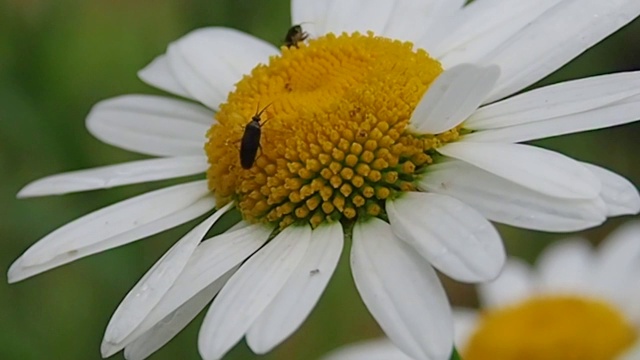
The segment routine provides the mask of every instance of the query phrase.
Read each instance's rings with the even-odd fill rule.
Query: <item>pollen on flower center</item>
[[[241,80],[216,115],[217,123],[208,131],[206,149],[210,165],[207,175],[210,187],[220,205],[234,200],[246,220],[274,223],[283,227],[296,222],[308,222],[314,227],[326,220],[354,220],[359,217],[384,216],[384,201],[402,192],[414,189],[414,177],[430,163],[436,147],[459,137],[457,128],[441,134],[423,135],[408,133],[407,125],[414,108],[429,86],[442,71],[441,65],[422,50],[414,50],[412,44],[375,36],[356,33],[337,36],[330,34],[292,48],[283,47],[281,55],[272,57],[267,65],[259,65]],[[245,128],[258,109],[265,108],[261,121],[260,148],[251,167],[245,170],[240,163],[240,146]]]
[[[518,360],[525,359],[532,360],[563,359],[598,360],[613,359],[620,355],[637,340],[638,334],[618,310],[607,303],[593,299],[565,296],[567,297],[545,297],[533,298],[519,305],[487,312],[483,314],[479,326],[462,353],[464,360]]]

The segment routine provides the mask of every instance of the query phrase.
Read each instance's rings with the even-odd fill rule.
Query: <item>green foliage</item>
[[[462,358],[459,354],[455,346],[451,355],[450,360],[462,360]]]

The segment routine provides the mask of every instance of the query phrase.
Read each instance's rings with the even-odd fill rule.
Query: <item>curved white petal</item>
[[[640,220],[634,220],[625,223],[608,235],[606,241],[600,244],[598,253],[599,260],[598,269],[608,268],[611,265],[625,263],[631,266],[635,266],[634,258],[640,255],[640,230]]]
[[[221,358],[231,347],[237,343],[263,311],[276,296],[283,287],[304,256],[311,238],[311,229],[307,226],[290,226],[285,229],[246,262],[228,282],[215,299],[206,316],[199,333],[198,345],[201,356],[206,360]]]
[[[607,216],[615,216],[633,214],[640,212],[640,195],[635,185],[625,178],[613,172],[598,166],[586,163],[582,164],[599,178],[602,184],[601,197],[604,201],[608,209]]]
[[[351,265],[353,278],[364,303],[383,330],[395,345],[408,355],[417,359],[447,359],[453,346],[453,333],[451,312],[446,295],[435,272],[424,259],[406,244],[393,235],[390,225],[375,217],[365,222],[359,222],[354,226],[351,256]]]
[[[191,96],[175,77],[168,63],[167,57],[165,54],[158,56],[149,64],[144,68],[138,72],[138,76],[141,80],[150,85],[159,89],[190,99],[195,100]]]
[[[623,72],[619,73],[595,76],[551,85],[535,89],[513,97],[479,108],[465,123],[465,128],[477,130],[497,129],[514,126],[576,114],[595,109],[623,100],[632,96],[640,94],[640,72]]]
[[[493,281],[481,284],[477,288],[478,294],[482,308],[498,308],[511,305],[521,301],[533,295],[536,290],[536,280],[530,265],[522,260],[512,257],[507,260],[500,276]]]
[[[520,142],[604,128],[628,123],[640,119],[640,94],[604,106],[579,113],[507,127],[476,132],[465,136],[465,140],[477,142]]]
[[[487,281],[496,277],[502,268],[506,257],[500,236],[492,225],[480,213],[454,198],[432,193],[409,192],[396,199],[385,203],[392,230],[396,236],[409,244],[436,268],[447,275],[457,280],[467,282]]]
[[[545,11],[562,0],[525,0],[515,1],[493,0],[474,1],[466,6],[449,20],[449,25],[441,29],[434,29],[436,33],[428,33],[418,44],[428,50],[431,55],[439,58],[446,67],[451,67],[461,63],[475,63],[520,31],[537,18],[543,15]]]
[[[110,188],[119,186],[168,179],[196,174],[205,172],[208,167],[207,158],[203,156],[185,156],[168,158],[135,161],[131,162],[57,174],[33,181],[20,190],[17,197],[21,198],[51,195],[57,195],[90,190]]]
[[[106,329],[103,342],[118,343],[122,341],[135,330],[162,298],[183,270],[196,247],[215,222],[225,213],[229,210],[233,203],[229,203],[189,232],[167,251],[127,294],[112,316]]]
[[[537,277],[537,290],[544,293],[553,292],[558,292],[562,293],[571,292],[580,292],[584,293],[590,291],[592,278],[592,264],[594,263],[595,255],[591,246],[586,240],[579,238],[573,238],[554,243],[548,246],[541,254],[538,258],[536,263]]]
[[[104,357],[111,356],[160,323],[163,319],[167,318],[190,299],[219,279],[225,278],[225,274],[231,271],[263,245],[267,241],[272,229],[257,223],[235,231],[229,231],[209,239],[199,244],[182,272],[160,301],[151,311],[138,327],[121,342],[115,343],[104,341],[101,346],[101,351]]]
[[[454,128],[470,116],[480,105],[491,90],[499,76],[500,70],[497,66],[479,67],[468,64],[463,64],[445,71],[434,81],[416,107],[410,119],[410,126],[416,131],[421,133],[438,134]]]
[[[607,207],[600,197],[592,199],[565,199],[548,196],[517,184],[459,160],[452,160],[430,166],[425,174],[419,179],[418,186],[423,190],[451,196],[460,200],[476,209],[488,219],[497,222],[528,229],[559,232],[577,231],[596,226],[604,222],[607,215]]]
[[[90,133],[103,142],[128,150],[145,154],[159,156],[180,156],[203,155],[206,132],[214,122],[213,113],[205,108],[179,100],[156,96],[142,95],[126,95],[102,101],[95,105],[86,119],[86,126]]]
[[[601,190],[601,183],[595,175],[578,162],[562,154],[533,146],[520,144],[488,143],[462,141],[450,143],[436,150],[441,154],[467,162],[494,174],[543,194],[565,199],[592,199],[598,197]]]
[[[455,13],[461,9],[464,4],[464,0],[395,0],[395,4],[386,27],[381,35],[389,38],[402,40],[416,43],[429,51],[429,47],[424,46],[424,42],[417,43],[425,37],[430,38],[434,29],[438,29],[441,25],[452,17]]]
[[[124,355],[127,360],[141,360],[145,359],[166,344],[191,322],[213,298],[219,291],[230,277],[235,273],[236,267],[212,283],[164,318],[157,324],[134,341],[125,347]]]
[[[229,92],[233,90],[235,83],[260,63],[267,63],[270,56],[279,54],[278,49],[268,43],[249,35],[233,29],[218,27],[210,27],[195,30],[169,45],[166,55],[168,64],[177,81],[191,96],[210,108],[215,109],[226,100]]]
[[[338,222],[321,226],[313,230],[309,247],[300,263],[283,288],[252,325],[246,336],[247,343],[254,353],[261,354],[267,353],[291,335],[303,322],[311,312],[322,294],[338,263],[343,247],[343,232],[341,224]]]
[[[412,358],[408,356],[399,349],[390,341],[386,338],[380,338],[382,339],[367,340],[341,347],[332,351],[321,358],[321,360],[412,360]]]
[[[514,93],[532,84],[558,69],[583,52],[631,21],[640,14],[640,3],[636,0],[566,0],[560,2],[537,18],[530,24],[522,29],[481,60],[485,64],[498,64],[502,70],[501,77],[490,97],[491,102]]]
[[[395,1],[385,0],[328,0],[328,6],[326,14],[324,31],[339,34],[343,32],[351,33],[358,31],[365,34],[368,31],[372,31],[377,35],[381,35],[388,23],[391,14],[395,5]]]
[[[151,192],[120,202],[93,212],[63,226],[49,234],[33,245],[18,259],[11,266],[8,273],[9,282],[15,282],[77,259],[86,256],[138,240],[176,226],[191,220],[207,212],[215,207],[215,200],[211,195],[205,181],[196,181]]]
[[[627,301],[637,302],[637,298],[630,297],[628,293],[633,280],[637,281],[640,270],[639,264],[640,258],[640,222],[636,220],[624,224],[607,237],[606,241],[600,244],[593,268],[592,277],[592,284],[604,293],[614,299],[622,302]]]

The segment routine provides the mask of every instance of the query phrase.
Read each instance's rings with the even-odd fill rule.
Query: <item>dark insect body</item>
[[[261,128],[263,124],[260,123],[262,113],[271,105],[265,107],[254,115],[249,123],[245,127],[240,147],[240,162],[243,169],[250,169],[254,164],[258,150],[260,146],[261,132]]]
[[[284,45],[290,48],[294,46],[298,48],[298,43],[302,42],[308,38],[309,34],[303,30],[301,25],[294,25],[288,30],[284,41]]]

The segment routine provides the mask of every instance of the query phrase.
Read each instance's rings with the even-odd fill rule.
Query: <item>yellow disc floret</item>
[[[210,129],[206,146],[210,167],[207,174],[210,187],[220,205],[234,200],[246,220],[274,223],[283,227],[295,222],[308,222],[314,227],[327,220],[347,221],[366,216],[384,216],[384,201],[395,196],[400,192],[414,190],[414,176],[432,162],[435,148],[458,137],[458,128],[441,134],[423,135],[408,133],[407,127],[411,114],[428,87],[442,71],[441,65],[422,50],[414,50],[412,44],[375,36],[355,33],[337,36],[330,34],[291,48],[282,47],[282,55],[272,57],[267,65],[259,65],[240,81],[216,115],[217,123]],[[259,142],[260,147],[250,168],[244,169],[240,163],[240,146],[246,126],[258,110],[266,107],[261,119],[261,137],[251,139]]]
[[[638,334],[634,328],[617,309],[603,301],[578,297],[564,296],[562,297],[545,297],[533,298],[517,305],[487,312],[481,318],[479,326],[462,353],[464,360],[548,360],[552,359],[573,360],[611,360],[622,354],[637,340]]]

